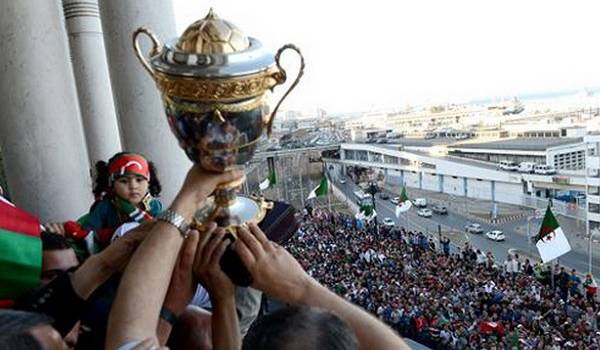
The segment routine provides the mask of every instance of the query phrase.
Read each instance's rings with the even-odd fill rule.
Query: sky
[[[300,47],[306,61],[305,74],[297,88],[292,92],[282,107],[306,111],[322,108],[329,113],[371,110],[389,108],[403,108],[408,105],[460,103],[488,97],[511,96],[539,92],[600,87],[600,1],[562,0],[430,0],[372,1],[260,0],[246,1],[218,0],[172,0],[179,34],[190,24],[205,15],[212,6],[220,17],[233,23],[249,36],[257,38],[273,51],[287,43],[293,43]],[[283,64],[288,70],[288,76],[295,76],[299,62],[293,53],[283,55]],[[286,87],[280,87],[274,97],[278,97]]]

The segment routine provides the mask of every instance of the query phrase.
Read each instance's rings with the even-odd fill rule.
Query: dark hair
[[[51,232],[45,231],[41,231],[42,250],[44,251],[63,250],[71,248],[66,238],[62,235]]]
[[[100,198],[103,193],[110,191],[108,166],[113,160],[120,156],[132,152],[119,152],[109,159],[108,162],[100,161],[96,162],[95,166],[96,172],[95,170],[96,175],[94,180],[95,184],[93,189],[93,193],[96,198]],[[149,189],[149,193],[154,197],[159,197],[162,187],[158,178],[158,174],[154,162],[148,161],[150,174]]]
[[[43,349],[42,345],[28,332],[33,328],[40,325],[51,325],[53,320],[46,315],[32,312],[19,311],[13,310],[0,310],[0,348],[4,349],[33,350]]]
[[[0,349],[23,350],[44,350],[44,348],[34,336],[28,333],[21,333],[19,334],[14,334],[6,336],[0,336]]]
[[[358,349],[358,342],[354,333],[346,323],[337,316],[327,311],[316,308],[303,306],[297,307],[296,306],[281,309],[260,318],[251,326],[243,342],[242,350],[269,350],[300,349],[339,350],[351,350]]]

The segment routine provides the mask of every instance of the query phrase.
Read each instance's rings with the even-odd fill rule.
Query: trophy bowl
[[[142,27],[133,33],[133,44],[137,57],[156,83],[161,95],[170,128],[190,160],[200,165],[204,170],[219,173],[242,167],[251,160],[264,133],[270,136],[273,121],[279,106],[299,81],[304,72],[304,59],[299,49],[291,44],[284,45],[274,55],[265,49],[257,39],[245,36],[235,25],[218,17],[211,8],[206,17],[190,25],[180,37],[163,45],[151,31]],[[239,195],[235,192],[245,182],[245,178],[235,182],[220,184],[206,206],[195,215],[194,226],[200,229],[209,221],[215,221],[235,235],[235,227],[248,222],[260,223],[270,205],[262,199]],[[271,113],[268,102],[269,92],[286,81],[287,75],[280,63],[281,54],[289,48],[300,55],[300,69],[297,77]],[[152,46],[148,54],[143,55],[138,38],[143,34],[150,38]]]

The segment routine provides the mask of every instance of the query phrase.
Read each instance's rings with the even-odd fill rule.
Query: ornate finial
[[[219,18],[214,11],[212,7],[209,10],[208,14],[205,17],[205,19],[217,19]]]
[[[180,50],[188,53],[215,54],[225,54],[247,50],[249,46],[249,39],[236,26],[229,22],[218,17],[212,7],[211,8],[204,18],[197,21],[192,24],[187,28],[178,41],[177,46]]]

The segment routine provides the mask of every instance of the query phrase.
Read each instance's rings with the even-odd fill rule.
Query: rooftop
[[[495,141],[479,143],[466,143],[458,145],[452,145],[448,148],[475,149],[495,149],[514,150],[537,151],[544,151],[553,147],[584,142],[582,137],[578,137],[576,138],[519,138]]]
[[[402,145],[406,147],[429,147],[441,145],[449,145],[453,144],[457,142],[457,140],[452,138],[435,138],[431,139],[409,138],[400,138],[398,139],[388,139],[388,145],[394,148],[399,145]],[[386,146],[386,144],[377,144],[377,146]]]

